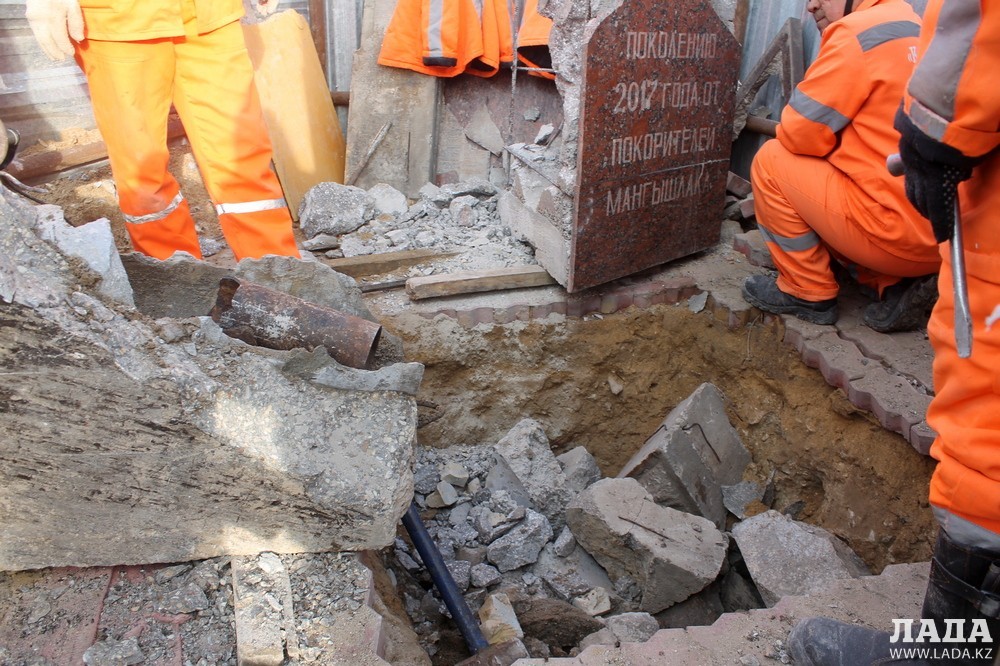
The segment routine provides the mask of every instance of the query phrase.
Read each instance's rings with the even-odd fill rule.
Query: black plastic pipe
[[[431,538],[421,520],[416,503],[412,503],[402,518],[402,522],[452,617],[455,621],[471,653],[475,654],[489,646],[477,622],[446,565],[436,545]]]

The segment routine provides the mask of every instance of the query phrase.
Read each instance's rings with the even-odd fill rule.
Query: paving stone
[[[746,256],[750,264],[756,266],[770,269],[774,269],[775,267],[765,241],[759,230],[755,229],[736,236],[733,241],[733,249],[738,252]]]
[[[804,340],[802,355],[803,360],[808,366],[819,369],[828,383],[846,391],[848,384],[864,377],[874,364],[871,360],[864,357],[856,345],[842,339],[834,332],[826,332],[819,336]]]
[[[886,429],[905,435],[911,432],[911,428],[924,420],[931,397],[919,391],[905,378],[889,372],[880,365],[871,369],[865,377],[851,381],[847,390],[847,394],[852,403],[864,409],[869,409]]]
[[[916,451],[924,455],[929,455],[930,448],[937,434],[925,421],[922,421],[912,426],[907,436],[907,439]]]

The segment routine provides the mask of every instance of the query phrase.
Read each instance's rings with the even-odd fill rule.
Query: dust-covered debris
[[[379,184],[366,191],[356,187],[325,183],[316,186],[307,193],[301,212],[300,223],[307,242],[315,247],[314,251],[327,258],[350,257],[417,249],[433,249],[458,252],[457,256],[436,261],[431,265],[410,269],[410,276],[537,263],[531,246],[516,239],[500,219],[497,209],[498,189],[484,179],[471,179],[465,182],[438,187],[429,183],[420,190],[420,198],[404,207],[399,204],[402,194],[385,184]],[[330,249],[334,242],[338,249]]]

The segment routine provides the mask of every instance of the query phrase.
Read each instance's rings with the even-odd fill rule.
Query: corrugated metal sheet
[[[53,140],[59,139],[63,131],[74,128],[91,129],[95,127],[84,75],[72,60],[56,63],[51,61],[41,52],[24,17],[25,7],[24,1],[0,0],[0,116],[7,125],[19,130],[24,145],[30,145],[40,139]]]

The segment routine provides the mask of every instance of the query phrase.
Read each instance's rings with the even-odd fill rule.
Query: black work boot
[[[742,287],[743,298],[752,305],[763,311],[776,314],[791,314],[798,318],[815,324],[828,325],[834,324],[838,317],[836,298],[816,302],[804,300],[782,292],[777,286],[775,278],[763,275],[755,275],[747,278]]]
[[[951,619],[964,630],[962,634],[968,638],[978,622],[980,630],[988,629],[990,641],[942,643],[946,647],[956,646],[965,648],[974,655],[977,649],[992,648],[992,654],[988,660],[981,660],[977,663],[991,663],[997,656],[997,649],[1000,644],[1000,553],[967,546],[953,541],[944,530],[940,529],[932,560],[929,582],[922,609],[922,617],[934,620],[938,635],[943,638],[956,629],[947,627]]]
[[[927,666],[993,663],[1000,638],[1000,595],[1000,553],[969,548],[955,543],[941,529],[935,548],[930,577],[921,615],[926,620],[893,627],[898,635],[824,618],[810,618],[797,623],[788,638],[788,647],[796,664],[808,666],[859,666],[871,664],[894,664],[912,666]],[[933,621],[934,629],[923,625]],[[932,632],[942,641],[933,641]]]
[[[868,305],[865,309],[863,315],[864,324],[876,331],[886,333],[912,330],[925,326],[937,297],[937,275],[930,275],[917,278],[906,278],[884,290],[881,299]]]

